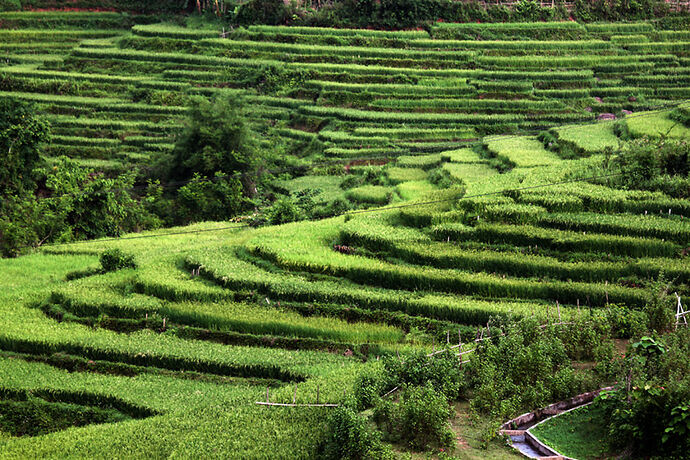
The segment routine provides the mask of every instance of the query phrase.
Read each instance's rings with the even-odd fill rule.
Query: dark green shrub
[[[41,162],[40,153],[41,144],[49,140],[50,126],[47,122],[36,114],[35,109],[31,104],[17,100],[3,98],[0,102],[0,151],[4,153],[0,165],[0,194],[4,197],[7,193],[20,192],[33,188],[35,184],[32,172]]]
[[[334,409],[328,421],[328,436],[319,458],[338,460],[342,459],[353,460],[362,460],[369,459],[373,460],[394,458],[390,449],[382,443],[380,433],[369,427],[365,418],[357,413],[350,407],[345,406]]]
[[[649,326],[652,330],[659,331],[663,331],[670,330],[675,320],[673,305],[674,305],[674,298],[670,293],[672,283],[665,279],[662,274],[657,280],[650,282],[648,289],[648,293],[649,297],[644,309],[649,321]]]
[[[463,368],[473,391],[471,407],[478,412],[490,414],[501,419],[507,419],[523,411],[541,407],[573,395],[582,390],[570,363],[566,348],[561,340],[554,334],[543,334],[536,320],[531,318],[509,325],[506,329],[506,334],[491,341],[485,341],[478,347],[475,358]]]
[[[358,410],[364,410],[374,406],[384,392],[387,380],[385,370],[381,368],[371,368],[359,375],[354,386],[354,395]]]
[[[407,387],[403,392],[399,403],[392,403],[388,401],[383,401],[376,407],[374,418],[392,440],[405,442],[408,446],[414,449],[424,450],[431,447],[450,448],[454,441],[454,436],[448,422],[452,412],[447,400],[442,393],[437,392],[431,384],[423,386],[415,386]]]
[[[0,0],[0,11],[17,11],[21,10],[21,5],[20,0]]]
[[[106,272],[129,268],[136,268],[136,263],[133,255],[125,253],[119,249],[110,249],[105,251],[101,254],[99,259],[103,270]]]
[[[237,214],[248,205],[248,200],[243,194],[242,182],[237,177],[227,177],[217,172],[212,181],[197,174],[193,177],[193,181],[179,189],[177,199],[179,206],[177,212],[178,221],[186,222],[227,219]]]
[[[266,212],[266,216],[268,223],[276,225],[301,220],[303,216],[299,207],[291,197],[281,197],[272,204],[270,208]]]
[[[660,337],[644,337],[630,348],[618,377],[620,382],[613,391],[603,393],[595,403],[603,406],[609,441],[613,449],[626,449],[632,458],[685,458],[690,448],[690,412],[686,404],[690,399],[690,364],[686,358],[690,353],[690,330],[683,328]]]
[[[347,200],[343,198],[337,198],[332,201],[324,205],[320,205],[314,208],[313,217],[316,218],[321,218],[330,217],[342,214],[352,209],[351,203]]]
[[[402,360],[390,357],[385,361],[386,375],[389,380],[388,386],[391,388],[404,385],[423,385],[430,384],[438,392],[444,395],[450,400],[456,400],[460,395],[463,384],[462,372],[459,363],[459,358],[451,351],[430,357],[423,352],[407,356]]]
[[[514,6],[514,18],[524,21],[536,21],[541,19],[541,13],[542,7],[534,0],[519,0]]]
[[[286,23],[291,16],[290,11],[282,0],[252,0],[241,5],[235,18],[236,22],[240,24],[260,24],[277,25]]]

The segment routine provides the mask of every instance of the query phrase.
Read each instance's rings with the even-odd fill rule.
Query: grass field
[[[537,438],[563,455],[573,458],[582,459],[591,459],[602,458],[606,454],[604,446],[604,433],[605,427],[599,423],[602,415],[601,410],[590,405],[572,411],[544,422],[531,431]]]

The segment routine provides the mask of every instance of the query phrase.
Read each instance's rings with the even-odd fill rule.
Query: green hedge
[[[33,28],[44,28],[49,29],[60,28],[64,29],[73,28],[96,29],[129,29],[135,24],[148,24],[161,21],[157,11],[155,14],[133,16],[119,13],[95,13],[73,12],[52,12],[48,14],[41,12],[10,12],[8,13],[0,13],[0,27],[10,29]]]
[[[76,2],[70,2],[70,7],[76,7],[86,9],[128,11],[133,13],[160,14],[177,14],[183,12],[187,3],[185,0],[148,0],[143,2],[139,0],[79,0]],[[39,9],[43,8],[48,9],[57,9],[64,8],[65,4],[64,0],[21,0],[22,4],[24,8]]]

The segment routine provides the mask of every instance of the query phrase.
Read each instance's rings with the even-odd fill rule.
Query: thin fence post
[[[608,286],[608,279],[605,283],[606,288],[605,290],[606,302],[607,307],[609,303]]]
[[[558,312],[559,323],[562,322],[559,302],[557,299],[556,304]]]
[[[294,387],[293,400],[293,404],[297,403],[296,402],[297,386],[297,385],[296,383]]]
[[[269,401],[269,388],[267,385],[266,392],[266,402],[268,405]]]
[[[547,318],[547,325],[550,324],[550,314],[549,303],[547,303],[547,310],[546,314]]]
[[[449,341],[449,329],[447,332],[447,344],[451,343]]]
[[[458,329],[458,340],[459,348],[463,347],[462,346],[461,335],[461,331],[459,327]]]

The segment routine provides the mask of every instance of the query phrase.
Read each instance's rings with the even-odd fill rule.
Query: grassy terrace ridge
[[[642,177],[636,183],[619,181],[620,172],[639,173],[623,161],[646,141],[658,150],[690,139],[687,120],[690,66],[686,31],[663,30],[658,23],[582,24],[574,22],[432,24],[427,30],[379,30],[255,25],[232,29],[224,39],[214,24],[199,28],[156,22],[152,16],[113,13],[21,12],[0,14],[0,100],[28,100],[51,126],[51,140],[41,148],[48,172],[65,169],[63,155],[90,169],[88,175],[114,185],[123,172],[133,180],[121,187],[165,218],[183,208],[176,192],[201,209],[194,197],[219,180],[196,179],[154,183],[181,133],[190,125],[191,101],[227,97],[241,102],[241,115],[255,138],[257,151],[268,152],[252,204],[227,221],[206,221],[165,228],[173,219],[132,227],[153,229],[78,242],[81,230],[66,231],[19,258],[0,259],[0,405],[12,395],[34,394],[46,404],[71,404],[80,397],[95,411],[109,411],[112,400],[147,413],[146,417],[60,429],[42,436],[13,436],[0,424],[0,459],[53,457],[192,458],[320,458],[332,408],[260,407],[259,400],[287,404],[349,404],[356,398],[374,398],[393,388],[375,387],[370,395],[358,385],[387,371],[388,359],[415,363],[414,357],[463,341],[465,348],[487,332],[497,339],[511,321],[576,323],[567,333],[587,344],[577,331],[605,317],[629,337],[662,281],[690,304],[690,205],[687,176]],[[500,412],[489,412],[472,401],[456,403],[451,417],[456,458],[516,458],[500,439],[482,443],[499,419],[547,405],[534,392],[520,401],[506,397]],[[559,361],[549,372],[553,387],[575,375],[577,385],[563,385],[547,397],[557,400],[606,384],[591,364],[593,352],[556,347]],[[564,455],[592,456],[588,431],[573,434],[566,425],[594,420],[590,411],[568,414],[538,429]],[[479,366],[495,350],[466,355],[466,371],[498,385],[506,376]],[[132,256],[133,266],[108,272],[99,257],[113,248]],[[499,392],[463,377],[479,399]],[[608,347],[614,325],[596,332]],[[445,456],[413,449],[412,458]],[[544,357],[551,349],[533,348],[534,357]],[[408,397],[400,393],[391,398],[391,406]],[[410,449],[394,444],[401,457]],[[81,186],[66,194],[81,195]]]

